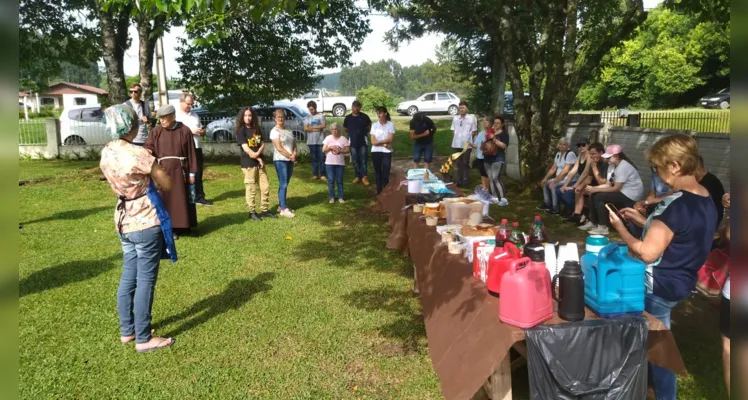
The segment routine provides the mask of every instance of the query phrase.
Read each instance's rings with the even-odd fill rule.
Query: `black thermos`
[[[553,278],[552,285],[552,293],[553,297],[558,303],[558,313],[560,318],[567,321],[580,321],[584,319],[585,314],[584,291],[584,283],[583,274],[579,262],[575,261],[566,261],[561,271]],[[556,288],[558,282],[558,297],[556,297]]]

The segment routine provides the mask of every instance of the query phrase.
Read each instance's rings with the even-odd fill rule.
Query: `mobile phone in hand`
[[[610,203],[606,203],[605,206],[608,210],[610,212],[614,214],[621,220],[625,222],[629,222],[628,221],[619,211],[614,205]]]

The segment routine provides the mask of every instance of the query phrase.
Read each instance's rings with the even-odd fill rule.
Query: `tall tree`
[[[107,75],[108,91],[108,99],[110,104],[116,104],[124,102],[128,97],[125,81],[124,68],[124,54],[129,45],[129,38],[128,31],[131,13],[133,9],[133,4],[128,2],[109,4],[105,6],[99,3],[99,0],[91,0],[93,10],[97,15],[101,32],[100,45]]]
[[[520,139],[524,176],[531,180],[538,179],[547,168],[546,160],[550,159],[552,139],[561,136],[566,118],[573,101],[583,82],[594,74],[604,56],[628,37],[644,19],[642,0],[467,0],[458,2],[447,0],[375,0],[373,4],[376,8],[389,10],[396,20],[395,28],[389,33],[390,42],[394,43],[431,31],[464,36],[466,31],[474,35],[487,35],[497,45],[504,62],[513,95],[516,113],[515,128]],[[529,96],[524,96],[525,83],[529,86]],[[526,83],[523,71],[526,67],[529,73]]]
[[[299,1],[291,14],[282,13],[256,21],[241,13],[234,14],[217,22],[188,26],[189,40],[182,40],[178,61],[182,75],[182,82],[200,96],[202,100],[220,107],[235,107],[270,101],[302,93],[314,87],[321,77],[316,74],[317,69],[339,67],[350,59],[352,52],[359,49],[364,38],[370,31],[365,10],[360,9],[348,0],[329,0],[329,6],[324,14],[319,11],[309,11],[311,1]],[[209,46],[197,38],[217,37]]]

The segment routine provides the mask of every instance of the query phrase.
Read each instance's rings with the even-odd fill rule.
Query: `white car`
[[[356,96],[333,96],[325,89],[314,89],[301,97],[289,101],[303,110],[307,110],[307,105],[309,101],[315,101],[318,112],[331,112],[334,117],[341,117],[345,116],[346,112],[352,108],[352,103],[356,100]]]
[[[433,113],[447,113],[451,115],[458,115],[460,99],[454,93],[448,92],[432,92],[430,93],[425,93],[416,100],[406,101],[398,104],[396,108],[397,112],[403,115],[413,115],[418,112]]]
[[[63,145],[100,145],[108,143],[112,140],[110,135],[106,132],[106,128],[103,122],[103,113],[101,105],[96,104],[94,105],[74,106],[64,109],[60,116],[60,128],[61,138]]]
[[[274,102],[273,106],[260,106],[256,105],[252,107],[255,111],[260,119],[260,126],[264,140],[268,141],[270,132],[275,125],[273,114],[276,109],[283,109],[286,114],[286,128],[292,131],[296,140],[302,141],[306,140],[303,123],[304,118],[309,115],[305,108],[300,108],[293,104],[282,102]],[[235,139],[234,133],[236,117],[226,117],[208,123],[206,127],[206,136],[211,140],[217,142],[233,142]]]

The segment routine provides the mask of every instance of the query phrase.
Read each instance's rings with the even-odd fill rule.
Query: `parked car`
[[[299,98],[291,100],[290,102],[303,110],[307,110],[307,105],[309,101],[315,101],[317,105],[317,112],[331,112],[334,117],[341,117],[345,116],[346,112],[352,108],[352,104],[356,97],[354,96],[333,96],[325,89],[315,89]]]
[[[183,91],[184,90],[167,90],[168,100],[168,104],[175,106],[175,108],[179,106],[179,98]],[[159,97],[158,92],[153,92],[153,97],[154,110],[157,110],[160,106]],[[201,107],[200,102],[193,98],[194,104],[194,108],[197,108]]]
[[[264,141],[269,141],[270,132],[275,125],[273,114],[276,109],[283,109],[286,113],[286,128],[292,131],[297,141],[306,141],[306,135],[304,131],[303,120],[309,114],[306,110],[300,108],[294,104],[285,102],[275,102],[270,106],[264,106],[256,105],[252,107],[256,114],[260,119],[260,127]],[[207,124],[206,131],[206,136],[214,141],[218,142],[235,141],[234,131],[235,127],[236,115],[216,120]]]
[[[111,139],[103,122],[103,113],[101,105],[86,105],[84,106],[72,106],[63,110],[60,116],[60,128],[61,138],[63,145],[107,144]]]
[[[396,108],[397,112],[403,115],[413,115],[419,111],[427,113],[447,113],[451,115],[457,115],[460,99],[454,93],[448,92],[432,92],[430,93],[425,93],[416,100],[406,101],[398,104]]]
[[[703,97],[699,100],[699,104],[705,108],[711,108],[730,109],[730,88],[725,88],[716,93],[707,95]]]

